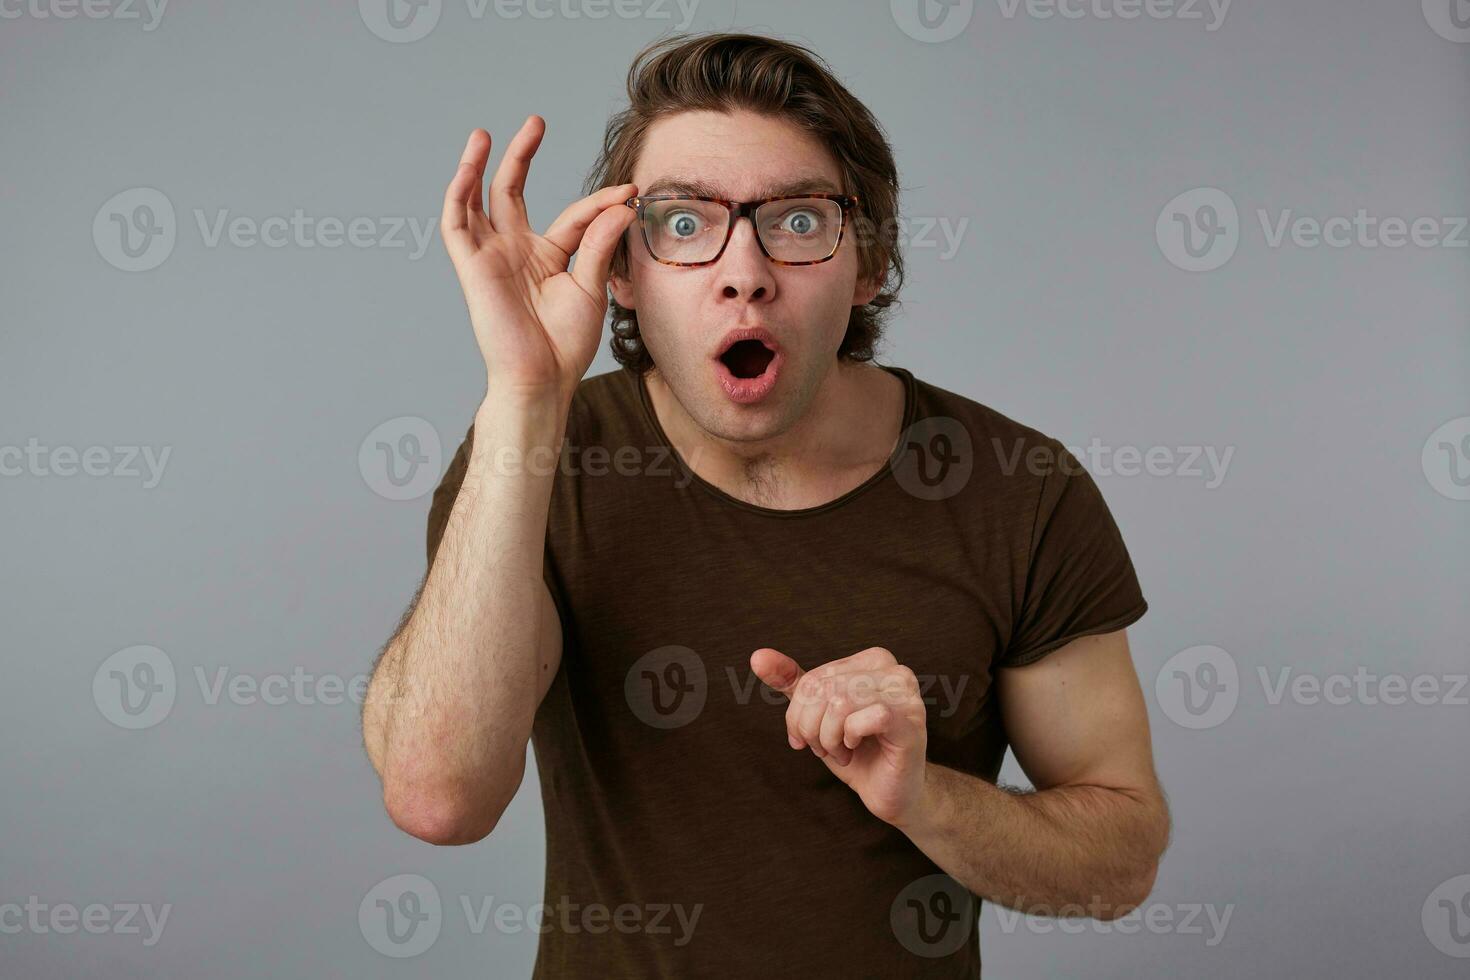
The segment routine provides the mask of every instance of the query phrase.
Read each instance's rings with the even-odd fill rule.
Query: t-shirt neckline
[[[917,399],[915,378],[909,370],[899,366],[873,363],[897,377],[904,383],[904,407],[899,436],[884,465],[860,484],[828,502],[810,507],[793,509],[770,508],[748,502],[726,492],[695,473],[672,444],[658,419],[647,390],[645,375],[631,369],[626,369],[636,376],[636,387],[645,422],[655,434],[661,448],[667,450],[688,482],[695,484],[719,500],[745,511],[763,516],[788,519],[813,516],[837,509],[891,477],[904,452],[905,434],[914,422]]]

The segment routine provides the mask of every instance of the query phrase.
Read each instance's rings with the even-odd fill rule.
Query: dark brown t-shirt
[[[813,753],[790,749],[784,731],[785,700],[758,682],[748,664],[755,648],[774,646],[808,669],[877,645],[914,670],[928,699],[928,760],[995,782],[1008,743],[992,690],[995,668],[1031,663],[1079,636],[1123,629],[1147,609],[1123,541],[1095,483],[1059,442],[962,396],[918,380],[905,368],[884,366],[906,383],[904,431],[886,466],[852,490],[825,505],[783,512],[743,502],[695,476],[670,448],[639,375],[623,368],[582,380],[573,400],[551,501],[543,569],[565,633],[561,664],[535,720],[533,741],[546,819],[547,867],[535,978],[979,977],[978,902],[900,832],[872,815]],[[433,497],[427,539],[431,564],[467,464],[472,427]]]

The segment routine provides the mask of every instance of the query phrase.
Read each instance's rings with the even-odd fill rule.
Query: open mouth
[[[735,342],[718,358],[736,379],[751,379],[762,375],[774,357],[774,352],[759,340],[748,339]]]

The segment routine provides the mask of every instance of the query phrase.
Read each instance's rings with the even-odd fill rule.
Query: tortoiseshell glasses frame
[[[683,267],[701,267],[717,262],[727,247],[739,218],[746,217],[750,219],[762,252],[774,264],[785,266],[808,266],[828,261],[835,256],[844,237],[850,214],[861,201],[857,195],[806,193],[781,195],[743,202],[704,196],[674,194],[631,197],[623,203],[637,212],[638,220],[649,255],[662,264]],[[755,219],[757,209],[769,204],[789,200],[819,200],[834,201],[840,205],[840,221],[836,238],[829,253],[821,258],[797,261],[784,260],[773,257]],[[724,206],[730,216],[726,227],[724,239],[715,255],[710,259],[694,262],[684,262],[661,258],[653,247],[645,217],[648,204],[666,201],[699,201]]]

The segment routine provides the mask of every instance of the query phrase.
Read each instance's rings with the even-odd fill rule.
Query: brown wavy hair
[[[854,307],[837,357],[854,361],[871,361],[903,281],[903,259],[898,247],[898,176],[891,148],[875,116],[836,79],[828,65],[807,47],[765,36],[739,33],[673,34],[647,46],[635,57],[627,76],[628,107],[609,119],[601,151],[584,182],[584,194],[630,181],[648,129],[659,119],[685,111],[729,112],[742,109],[787,119],[817,139],[834,155],[842,176],[843,193],[857,194],[861,202],[852,215],[852,231],[859,250],[859,279],[879,281],[879,292],[870,303]],[[654,364],[640,337],[636,313],[609,298],[612,323],[611,352],[620,365],[645,374]],[[628,249],[623,239],[615,251],[610,271],[622,279],[628,276]]]

